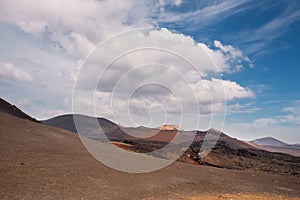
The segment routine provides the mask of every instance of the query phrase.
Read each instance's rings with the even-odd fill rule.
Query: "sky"
[[[300,45],[300,1],[262,1],[246,0],[242,1],[165,0],[148,1],[144,0],[99,0],[50,0],[40,1],[26,0],[20,1],[0,0],[0,96],[37,119],[47,119],[55,116],[74,112],[105,117],[124,126],[143,126],[157,127],[163,124],[179,124],[184,130],[199,129],[203,130],[213,127],[219,129],[233,137],[248,140],[267,136],[271,136],[289,143],[300,143],[300,94],[299,90],[300,58],[298,49]]]

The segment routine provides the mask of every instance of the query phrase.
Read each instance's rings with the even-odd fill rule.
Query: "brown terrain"
[[[89,154],[81,142],[78,135],[66,130],[35,122],[18,117],[10,110],[6,112],[0,110],[0,157],[1,161],[0,180],[0,199],[192,199],[288,199],[300,199],[299,158],[280,153],[273,153],[253,148],[242,148],[238,145],[246,144],[223,134],[213,151],[203,159],[197,158],[198,144],[204,132],[198,132],[197,138],[189,150],[182,156],[183,162],[176,162],[165,168],[151,173],[133,174],[116,171],[102,164]],[[150,151],[161,146],[164,141],[153,143],[148,140],[141,141],[135,140],[115,141],[111,145],[118,145],[123,148],[131,147],[133,151]],[[272,166],[278,170],[265,169],[261,166]],[[259,163],[258,167],[251,166]]]

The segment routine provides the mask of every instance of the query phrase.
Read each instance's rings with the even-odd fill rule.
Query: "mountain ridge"
[[[27,114],[20,109],[16,106],[11,104],[7,101],[2,98],[0,98],[0,111],[1,111],[8,114],[24,119],[25,119],[35,122],[39,122],[39,121],[32,117]]]

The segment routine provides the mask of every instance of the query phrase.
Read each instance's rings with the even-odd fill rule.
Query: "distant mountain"
[[[252,142],[256,144],[262,145],[269,146],[284,147],[288,145],[288,144],[281,141],[277,139],[270,137],[265,137],[263,138],[262,138],[251,141]]]
[[[5,99],[0,98],[0,111],[1,111],[8,114],[12,115],[16,117],[29,120],[35,122],[39,122],[34,118],[33,118],[25,113],[14,105],[11,104],[4,100]]]
[[[83,135],[88,136],[91,138],[96,138],[100,127],[104,133],[109,133],[119,131],[119,126],[114,123],[104,118],[97,118],[89,116],[77,114],[66,114],[68,115],[63,115],[59,116],[46,120],[40,121],[44,124],[60,128],[62,128],[75,133],[79,133]],[[78,123],[76,128],[74,118],[76,119],[77,123]]]
[[[258,139],[248,142],[248,144],[259,149],[265,150],[271,152],[276,152],[288,154],[295,156],[300,157],[300,145],[298,144],[288,144],[281,141],[277,139],[270,137],[264,137],[266,138],[262,138]]]
[[[251,141],[251,142],[256,144],[259,145],[271,147],[280,147],[285,148],[296,149],[300,150],[300,144],[291,144],[285,143],[277,139],[270,137],[264,137],[266,138],[262,138]]]
[[[91,123],[96,122],[93,120],[97,120],[97,121],[102,128],[109,129],[115,129],[119,126],[114,123],[104,118],[97,118],[89,116],[77,114],[68,114],[66,115],[62,115],[46,120],[41,121],[42,123],[53,126],[61,128],[66,129],[73,132],[77,132],[76,126],[75,125],[74,118],[80,122],[80,121],[84,121],[86,125],[86,127],[87,129],[89,125],[91,130],[91,128],[97,128]]]

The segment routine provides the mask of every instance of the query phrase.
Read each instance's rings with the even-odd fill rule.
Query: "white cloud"
[[[83,55],[87,55],[94,47],[95,49],[95,45],[86,38],[85,36],[78,33],[73,32],[72,34],[71,32],[71,36],[75,41],[75,43],[78,48],[80,54]]]
[[[204,115],[215,114],[225,112],[225,103],[236,99],[251,98],[255,97],[252,91],[233,81],[227,80],[222,80],[220,75],[211,75],[232,70],[228,63],[229,57],[219,50],[210,49],[205,43],[198,43],[192,38],[182,34],[174,33],[166,29],[159,29],[157,30],[137,30],[122,34],[118,37],[114,38],[103,44],[93,52],[83,65],[79,74],[76,84],[75,101],[79,104],[77,112],[83,112],[90,115],[94,115],[93,104],[93,93],[97,92],[96,105],[97,113],[124,125],[133,125],[128,121],[132,118],[139,122],[143,119],[149,122],[150,118],[151,107],[156,107],[156,111],[151,110],[158,115],[159,111],[165,113],[151,118],[155,119],[172,116],[178,119],[184,118],[188,115],[197,118],[199,114]],[[118,119],[112,119],[114,113]],[[92,109],[87,109],[88,105]],[[162,124],[156,124],[157,127]]]
[[[13,64],[5,62],[1,62],[3,63],[0,63],[0,77],[3,78],[20,81],[26,82],[30,82],[33,81],[33,77],[28,73],[21,68],[15,67]]]
[[[54,32],[53,32],[50,37],[53,42],[53,46],[58,50],[62,50],[66,52],[67,54],[72,55],[76,55],[80,57],[80,56],[87,55],[94,47],[95,49],[95,44],[88,40],[85,36],[75,32],[71,32],[70,34],[64,34],[62,31],[58,30]]]
[[[204,43],[198,43],[192,38],[182,34],[174,33],[164,28],[159,30],[151,30],[147,31],[141,30],[137,30],[125,33],[101,45],[89,58],[84,67],[89,68],[85,75],[86,77],[81,80],[81,85],[85,87],[91,87],[91,84],[94,84],[94,80],[98,80],[99,75],[106,65],[113,59],[118,58],[109,68],[102,77],[103,81],[103,85],[108,87],[102,89],[110,89],[123,74],[127,73],[135,67],[149,63],[157,63],[162,67],[153,71],[153,67],[146,68],[142,71],[136,69],[134,73],[138,73],[131,77],[131,81],[135,81],[134,76],[138,79],[142,77],[146,78],[154,75],[159,79],[157,72],[164,72],[168,73],[166,66],[172,68],[176,72],[182,75],[187,82],[197,82],[211,72],[215,73],[230,72],[232,68],[230,63],[231,59],[235,60],[231,62],[237,62],[239,58],[232,58],[219,50],[214,50],[210,48]],[[173,76],[165,74],[162,78],[172,82],[176,81]],[[131,52],[120,57],[124,52]],[[229,89],[234,85],[230,85],[225,89]]]
[[[156,3],[152,3],[153,5],[132,0],[118,1],[112,0],[100,1],[68,0],[61,2],[49,0],[38,2],[30,0],[25,1],[21,7],[17,2],[5,0],[0,3],[0,8],[1,14],[0,21],[13,24],[26,32],[39,37],[50,40],[50,42],[56,49],[64,51],[70,55],[74,55],[81,58],[85,56],[101,41],[117,33],[136,27],[151,27],[155,20],[148,17],[157,11],[151,11],[151,8],[155,8]],[[177,45],[182,48],[194,47],[188,52],[197,55],[191,50],[198,49],[188,42],[194,43],[193,39],[179,34],[175,34],[163,29],[157,32],[153,31],[151,36],[141,39],[158,40],[158,45],[161,40],[165,45],[168,41]],[[245,56],[239,57],[234,54],[242,52],[240,51],[231,51],[232,55],[228,56],[224,52],[212,51],[204,44],[199,43],[198,45],[210,54],[214,59],[221,72],[224,68],[228,68],[233,59],[242,60],[246,58]],[[180,5],[183,1],[173,0],[161,0],[156,4],[163,6],[169,4]],[[240,65],[232,67],[229,71],[236,71],[242,67]],[[222,5],[220,6],[226,10],[233,6],[231,5]],[[179,44],[173,43],[178,40]]]
[[[211,82],[213,86],[209,90],[213,93],[221,93],[220,89],[221,90],[224,90],[226,96],[226,100],[230,101],[231,100],[236,99],[247,98],[251,98],[255,97],[252,91],[249,89],[243,87],[237,83],[232,81],[216,79],[212,79]],[[220,88],[220,86],[223,86],[223,88]],[[216,86],[217,84],[217,88]]]
[[[181,5],[182,1],[183,0],[175,0],[175,5],[177,6]]]
[[[183,12],[183,13],[174,12],[162,13],[158,19],[159,22],[164,23],[176,23],[176,26],[187,27],[191,30],[194,30],[195,28],[199,28],[199,26],[204,27],[219,21],[229,16],[234,12],[238,12],[249,9],[253,7],[248,5],[249,1],[248,0],[242,1],[232,0],[234,1],[210,1],[205,4],[199,1],[195,1],[195,6],[198,9],[192,9],[192,11]],[[260,4],[255,4],[258,5]]]
[[[282,110],[285,112],[287,112],[291,113],[295,115],[300,115],[300,100],[296,100],[298,101],[293,102],[291,106],[283,108]]]
[[[219,41],[215,40],[214,43],[215,47],[219,48],[222,52],[224,58],[228,64],[230,67],[231,65],[231,70],[235,72],[236,71],[240,71],[242,68],[242,62],[246,62],[250,67],[250,68],[254,67],[254,65],[247,56],[245,56],[241,50],[237,49],[230,45],[224,45]]]
[[[240,104],[241,103],[237,103],[233,104],[227,105],[227,113],[229,114],[246,113],[253,113],[257,111],[261,110],[261,108],[255,107],[254,107],[252,103]]]
[[[47,25],[47,22],[39,20],[40,19],[35,19],[31,21],[20,20],[16,21],[17,26],[18,26],[24,31],[27,33],[35,35],[41,37],[41,36],[45,29]]]
[[[219,41],[215,40],[214,43],[215,46],[220,49],[225,53],[231,54],[230,55],[234,58],[240,58],[248,62],[250,62],[250,61],[248,57],[243,55],[242,51],[239,50],[230,45],[224,45]]]
[[[282,111],[286,112],[287,114],[288,115],[283,115],[280,120],[283,123],[288,123],[300,125],[300,100],[297,100],[292,103],[290,107],[283,108]]]
[[[21,29],[25,32],[40,38],[45,38],[49,37],[54,43],[58,43],[61,47],[69,53],[73,53],[74,50],[76,55],[81,52],[80,56],[85,56],[90,49],[91,46],[112,35],[137,25],[142,26],[149,26],[149,23],[142,21],[145,19],[142,7],[146,5],[138,4],[140,9],[136,8],[136,0],[130,0],[118,1],[114,0],[98,1],[72,0],[58,1],[48,0],[41,2],[42,1],[27,0],[22,3],[6,0],[0,1],[0,10],[1,14],[0,21],[13,24]],[[126,19],[132,17],[131,13],[134,13],[136,18],[130,22],[126,22]]]
[[[270,51],[274,51],[274,48],[265,48],[268,46],[275,40],[283,36],[289,29],[293,24],[297,23],[300,19],[299,5],[293,1],[289,2],[285,2],[287,3],[283,11],[280,15],[275,17],[271,20],[263,24],[259,27],[255,29],[250,29],[234,36],[235,40],[241,41],[240,44],[246,47],[245,50],[248,54],[264,54]],[[279,2],[280,6],[283,5]]]
[[[171,5],[180,6],[182,4],[182,0],[158,0],[158,1],[157,5],[154,5],[154,11],[156,7],[157,8],[158,8],[161,13],[165,12],[165,6],[167,5]]]
[[[279,123],[279,121],[273,118],[260,118],[255,120],[254,120],[252,124],[254,124],[252,125],[258,127],[263,128],[268,127]]]

